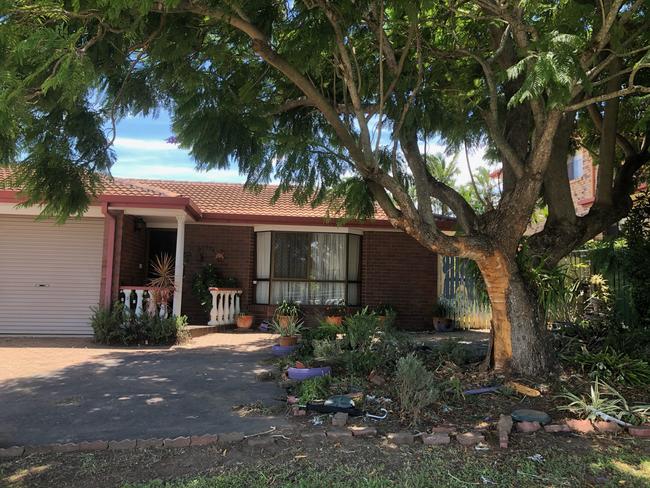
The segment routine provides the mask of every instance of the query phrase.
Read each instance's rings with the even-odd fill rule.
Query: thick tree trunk
[[[492,341],[490,362],[495,371],[533,376],[543,375],[549,372],[553,364],[554,355],[548,332],[544,323],[540,320],[536,305],[536,300],[526,286],[515,264],[500,253],[496,253],[488,258],[478,263],[485,281],[492,308]]]

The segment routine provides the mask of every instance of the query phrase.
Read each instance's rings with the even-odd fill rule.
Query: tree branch
[[[577,111],[590,105],[600,103],[609,100],[630,95],[650,93],[650,87],[639,85],[631,86],[609,93],[586,99],[563,108],[564,113],[565,112]]]

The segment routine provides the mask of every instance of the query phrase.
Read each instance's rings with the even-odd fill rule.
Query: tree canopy
[[[521,343],[540,345],[539,335],[516,336],[527,327],[510,328],[517,303],[528,303],[521,323],[536,322],[528,312],[531,301],[522,298],[515,258],[532,213],[541,199],[549,207],[544,229],[528,239],[527,249],[549,266],[629,212],[638,172],[649,160],[650,43],[647,0],[4,0],[0,3],[0,149],[3,162],[18,162],[17,179],[30,203],[46,202],[46,212],[61,216],[84,210],[99,185],[98,174],[110,171],[116,120],[130,114],[155,114],[161,108],[172,113],[174,135],[202,169],[237,165],[251,186],[279,178],[281,191],[292,189],[299,202],[342,196],[351,217],[369,216],[376,202],[387,213],[392,223],[433,251],[475,259],[485,277],[492,302],[511,300],[494,321],[508,325],[495,333],[508,359]],[[420,143],[435,135],[453,150],[487,144],[491,157],[503,164],[503,191],[498,202],[473,207],[461,193],[431,173]],[[578,146],[589,148],[598,164],[598,193],[591,211],[585,216],[575,215],[566,168],[567,157]],[[458,233],[453,237],[442,232],[436,226],[432,199],[449,208],[458,221]],[[531,360],[515,357],[518,369]]]

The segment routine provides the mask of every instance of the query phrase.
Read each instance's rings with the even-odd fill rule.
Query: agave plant
[[[164,253],[155,257],[152,266],[152,273],[153,277],[148,281],[148,286],[154,289],[152,291],[157,303],[166,304],[169,302],[175,290],[175,271],[174,273],[175,264],[173,258],[168,254]]]
[[[558,409],[568,411],[589,420],[595,420],[604,414],[617,419],[621,419],[629,409],[627,403],[620,393],[600,379],[597,379],[590,387],[590,394],[588,397],[580,396],[570,392],[566,392],[558,397],[569,401],[568,404],[559,406]]]
[[[650,405],[643,405],[639,404],[630,406],[622,394],[618,392],[615,388],[599,379],[596,379],[590,389],[590,394],[588,397],[580,396],[567,392],[557,397],[569,400],[569,403],[558,407],[559,410],[569,411],[583,418],[590,420],[595,420],[598,418],[609,420],[613,419],[622,420],[635,424],[640,424],[650,420]]]

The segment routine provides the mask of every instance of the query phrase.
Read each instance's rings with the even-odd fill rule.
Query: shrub
[[[336,360],[341,357],[342,352],[341,341],[333,339],[312,340],[313,352],[314,358],[321,360]]]
[[[348,346],[352,349],[362,349],[371,343],[373,336],[379,325],[379,320],[375,314],[370,313],[365,309],[351,316],[345,318],[344,323],[346,341]]]
[[[275,313],[276,316],[286,316],[297,317],[300,313],[300,306],[297,302],[283,300],[276,308]]]
[[[186,340],[189,335],[187,331],[187,317],[183,316],[172,316],[165,318],[161,318],[157,316],[150,316],[144,313],[137,321],[145,342],[149,344],[162,344],[160,345],[172,344]]]
[[[600,378],[605,380],[632,386],[650,384],[650,364],[642,360],[632,358],[624,353],[620,353],[610,348],[606,347],[603,351],[597,352],[591,352],[584,350],[569,358],[570,361],[578,365],[584,372],[588,372],[592,378]]]
[[[120,303],[111,308],[93,308],[93,314],[91,318],[91,324],[93,328],[95,340],[100,343],[107,344],[118,344],[131,345],[135,344],[166,345],[181,342],[187,338],[187,318],[183,316],[179,317],[173,316],[162,318],[158,316],[150,316],[146,313],[138,317],[131,317],[125,319]]]
[[[123,320],[121,303],[113,307],[92,307],[91,324],[96,342],[107,344],[121,343],[123,336],[123,329],[122,324]]]
[[[342,358],[346,371],[351,374],[361,376],[366,376],[373,370],[378,368],[381,363],[381,357],[372,351],[362,350],[351,351],[351,349],[343,352]]]
[[[420,418],[423,409],[429,406],[439,398],[440,391],[433,375],[415,355],[412,353],[398,360],[395,378],[395,385],[397,394],[400,404],[402,417],[410,417],[412,423],[416,423]]]
[[[568,411],[576,415],[580,418],[595,420],[607,416],[635,424],[640,424],[650,420],[650,405],[634,405],[630,406],[626,400],[616,389],[599,379],[596,379],[590,388],[590,393],[588,397],[580,396],[570,392],[566,392],[557,398],[569,400],[569,403],[558,407],[559,410]]]
[[[209,290],[210,287],[223,287],[230,288],[239,286],[235,278],[224,278],[214,264],[207,264],[192,278],[192,292],[198,299],[203,309],[207,312],[211,311],[212,303],[212,296]]]
[[[311,401],[325,399],[331,395],[329,390],[331,382],[331,376],[322,376],[320,377],[316,377],[310,378],[301,382],[298,388],[297,395],[301,404],[304,404]]]

